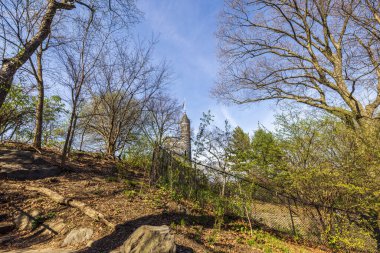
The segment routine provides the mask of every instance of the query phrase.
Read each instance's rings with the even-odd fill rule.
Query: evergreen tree
[[[282,150],[279,142],[277,141],[272,133],[263,129],[258,129],[254,134],[251,143],[254,173],[259,175],[263,175],[266,177],[274,177],[278,174],[278,170],[281,165]]]
[[[252,159],[252,154],[251,143],[250,139],[249,134],[244,132],[242,128],[238,126],[233,130],[232,137],[228,146],[229,155],[228,160],[230,164],[233,171],[240,172],[248,172]]]

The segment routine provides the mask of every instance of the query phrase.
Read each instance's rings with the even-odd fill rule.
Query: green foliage
[[[232,164],[232,170],[239,172],[249,171],[252,163],[253,156],[251,146],[251,141],[249,135],[243,131],[240,127],[237,127],[233,130],[231,139],[229,144],[227,148],[229,152],[228,162]]]
[[[40,215],[36,217],[35,216],[33,220],[32,218],[31,226],[32,230],[34,230],[38,228],[40,226],[46,221],[55,217],[56,215],[56,213],[54,212],[50,212],[45,215]]]
[[[379,128],[375,125],[363,126],[359,129],[353,129],[348,127],[343,123],[331,117],[319,118],[300,118],[294,117],[290,118],[285,114],[277,118],[278,129],[277,135],[285,154],[283,158],[284,164],[284,172],[282,176],[281,184],[290,194],[297,193],[299,197],[308,202],[316,203],[316,205],[329,206],[357,214],[353,215],[328,211],[321,212],[309,207],[307,212],[312,217],[317,217],[319,236],[324,242],[334,249],[345,250],[362,249],[364,244],[370,245],[369,241],[376,236],[377,225],[372,221],[378,218],[380,198],[378,194],[380,187],[379,171],[379,148],[378,144],[379,136]]]
[[[185,227],[186,225],[186,220],[183,218],[182,217],[179,223],[179,224],[181,227]]]
[[[138,187],[141,183],[138,181],[127,179],[126,179],[123,181],[125,185],[129,188],[134,188]]]
[[[370,252],[375,252],[374,245],[370,246],[368,239],[371,235],[368,231],[358,231],[356,227],[343,219],[339,219],[339,223],[334,223],[325,231],[324,235],[330,248],[336,251],[347,251],[351,252],[355,251]]]
[[[228,204],[227,200],[223,197],[218,197],[213,200],[213,209],[215,218],[214,227],[215,228],[219,230],[220,230],[224,222],[224,216],[226,212],[226,205]]]
[[[175,222],[173,221],[172,221],[169,226],[171,229],[175,230],[177,226]]]
[[[226,214],[238,215],[246,218],[249,224],[268,221],[253,216],[252,210],[258,201],[263,201],[263,208],[278,208],[281,213],[280,217],[283,221],[269,221],[269,225],[280,232],[292,235],[294,240],[305,239],[322,243],[337,251],[348,251],[363,250],[368,247],[367,251],[375,251],[379,217],[380,209],[380,183],[379,179],[380,149],[378,144],[380,139],[380,128],[377,124],[363,126],[359,129],[348,128],[345,124],[331,117],[314,118],[310,117],[291,117],[284,115],[277,117],[277,129],[274,133],[261,129],[257,130],[251,138],[240,128],[235,129],[230,138],[218,138],[222,136],[229,136],[222,131],[212,131],[210,125],[213,117],[209,114],[204,114],[197,137],[196,158],[215,155],[220,158],[220,163],[213,163],[220,170],[239,175],[239,178],[230,177],[201,166],[194,172],[194,168],[175,159],[170,160],[163,152],[159,154],[162,164],[161,182],[169,188],[175,198],[195,199],[199,206],[211,208],[215,217],[215,227],[220,228],[226,220]],[[248,243],[260,248],[265,252],[290,252],[289,248],[270,235],[256,232]],[[288,205],[294,205],[294,220],[290,220]],[[294,196],[298,201],[294,203],[283,195]],[[272,217],[273,210],[258,210]],[[227,145],[220,139],[229,140]],[[207,154],[210,150],[219,152]],[[246,180],[239,180],[242,176]]]
[[[243,131],[239,126],[233,132],[228,148],[230,155],[228,160],[231,164],[233,171],[240,173],[244,176],[250,177],[248,178],[254,181],[258,177],[267,177],[272,178],[280,173],[282,165],[281,161],[283,156],[280,144],[272,133],[263,129],[256,130],[251,140],[248,134]]]
[[[268,177],[274,177],[278,172],[279,168],[282,164],[281,165],[281,160],[283,156],[283,150],[282,150],[279,142],[277,141],[272,133],[264,130],[265,129],[258,129],[254,134],[251,145],[252,146],[253,164],[261,170],[264,170]]]
[[[139,140],[138,135],[140,134],[137,125],[141,123],[140,119],[141,115],[141,104],[134,92],[120,87],[118,90],[107,89],[94,93],[92,99],[84,102],[82,114],[86,120],[87,133],[91,134],[99,144],[103,146],[106,151],[108,156],[114,157],[118,153],[122,156],[127,153],[125,149],[136,146],[135,142]]]
[[[54,95],[53,96],[44,98],[43,126],[43,139],[44,145],[53,146],[59,146],[58,138],[63,137],[64,133],[63,121],[61,120],[63,115],[66,111],[65,110],[65,106],[60,96]],[[34,103],[38,103],[36,99],[34,99]]]
[[[146,172],[150,167],[150,161],[148,161],[146,157],[140,157],[134,156],[136,157],[129,157],[117,162],[116,164],[117,174],[119,179],[126,179],[128,182],[127,178],[131,176],[135,176],[136,173],[142,172]]]
[[[207,236],[206,240],[207,240],[208,243],[212,245],[218,242],[218,231],[216,230],[212,230],[211,234]]]
[[[37,98],[29,95],[21,85],[13,85],[10,90],[6,100],[1,109],[0,114],[0,136],[3,138],[13,139],[26,142],[30,141],[33,137],[35,125],[35,107],[36,109]],[[62,129],[61,118],[64,111],[64,104],[59,96],[52,96],[45,99],[44,103],[43,124],[43,131],[44,143],[45,145],[57,143],[57,139],[61,136]]]
[[[52,122],[56,122],[60,118],[61,114],[65,112],[65,106],[60,96],[56,95],[54,95],[50,97],[46,97],[44,100],[44,120],[46,125],[48,125],[52,123]],[[36,104],[36,99],[35,102]]]
[[[283,242],[274,236],[266,232],[259,230],[254,230],[252,237],[246,241],[248,245],[262,250],[265,252],[280,252],[289,253],[291,252],[288,246]]]
[[[194,240],[199,243],[202,243],[202,241],[203,227],[201,226],[197,226],[196,228],[195,226]]]
[[[118,180],[118,178],[113,176],[108,176],[110,177],[106,177],[106,181],[109,182],[117,182]]]
[[[31,98],[23,89],[21,85],[12,85],[7,97],[0,111],[0,136],[3,138],[5,134],[9,133],[8,137],[12,138],[14,134],[21,133],[25,131],[25,127],[32,122],[34,113],[34,109]]]
[[[147,171],[151,167],[152,151],[152,147],[149,141],[146,137],[142,136],[135,139],[136,140],[130,144],[121,154],[121,160],[117,166],[120,176],[124,179],[126,171],[130,168],[136,169],[142,171]]]
[[[138,195],[138,194],[139,193],[134,190],[124,190],[123,193],[127,198],[133,198]]]

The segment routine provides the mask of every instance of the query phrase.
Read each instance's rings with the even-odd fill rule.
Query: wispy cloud
[[[232,126],[240,126],[250,132],[258,128],[258,121],[269,128],[273,113],[265,107],[244,108],[220,106],[210,96],[210,91],[214,84],[217,77],[219,67],[216,52],[217,41],[214,34],[217,28],[217,16],[223,6],[223,1],[217,0],[162,0],[158,1],[146,0],[139,0],[139,7],[145,14],[145,19],[137,28],[138,35],[149,38],[153,35],[159,37],[159,42],[156,48],[156,54],[158,58],[165,58],[172,67],[172,71],[174,75],[174,80],[170,87],[170,91],[179,101],[187,100],[187,112],[192,121],[193,128],[197,128],[202,112],[207,112],[210,108],[215,117],[215,122],[218,126],[222,127],[226,118]]]
[[[224,106],[222,106],[221,109],[220,108],[222,114],[227,121],[228,119],[228,121],[233,127],[237,127],[238,125],[237,121],[235,119],[230,113],[228,109]]]

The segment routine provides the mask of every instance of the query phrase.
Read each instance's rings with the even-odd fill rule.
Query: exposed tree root
[[[36,191],[43,194],[47,196],[57,203],[73,207],[78,209],[91,218],[97,221],[100,221],[109,227],[113,229],[115,229],[115,224],[107,220],[103,214],[93,209],[84,203],[80,201],[69,198],[66,198],[58,193],[49,189],[44,187],[40,187],[26,186],[25,189],[28,190],[32,191]]]

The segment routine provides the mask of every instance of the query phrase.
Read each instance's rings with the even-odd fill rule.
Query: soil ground
[[[4,214],[4,222],[12,222],[20,212],[30,213],[34,210],[38,210],[42,218],[36,222],[31,230],[20,231],[16,229],[6,235],[0,237],[0,252],[76,252],[80,253],[95,252],[110,252],[120,247],[133,231],[142,225],[168,225],[174,231],[178,252],[325,252],[319,249],[299,245],[288,238],[278,239],[272,233],[256,229],[252,236],[247,229],[247,225],[244,220],[234,219],[227,222],[221,230],[214,229],[214,219],[211,211],[201,210],[191,203],[183,200],[175,200],[169,192],[163,188],[149,187],[146,170],[124,166],[120,168],[113,160],[105,159],[99,154],[77,153],[72,156],[60,175],[41,179],[25,180],[0,179],[0,214]],[[96,210],[104,214],[107,219],[117,225],[115,230],[110,229],[102,223],[89,218],[77,209],[55,203],[49,198],[37,192],[24,190],[26,186],[45,187],[57,192],[66,197],[82,201]],[[78,227],[92,228],[94,232],[91,241],[62,250],[61,245],[68,232]],[[39,165],[45,163],[51,165],[58,165],[59,155],[55,150],[47,149],[38,154]],[[36,153],[36,151],[25,145],[13,144],[1,144],[1,149],[14,149]],[[0,167],[5,166],[17,168],[20,159],[8,159],[6,163],[0,158]],[[59,233],[54,233],[48,229],[58,224],[62,225]],[[123,170],[124,179],[118,178],[118,168]]]

